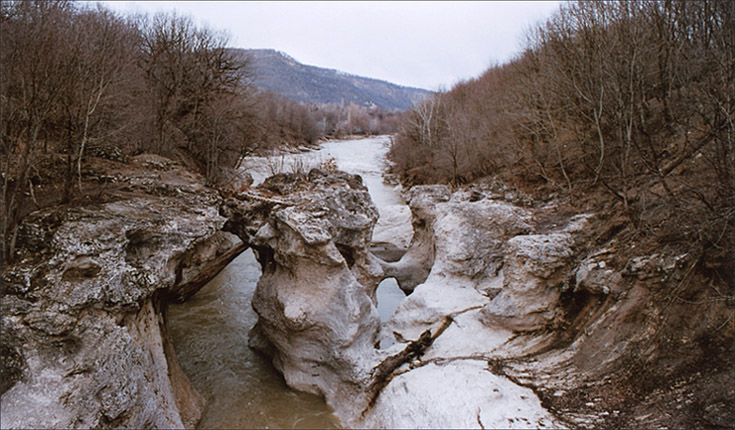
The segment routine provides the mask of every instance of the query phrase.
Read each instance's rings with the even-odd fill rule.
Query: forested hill
[[[297,102],[346,104],[353,103],[362,106],[374,105],[389,110],[404,110],[410,108],[413,103],[427,98],[433,93],[423,89],[406,87],[379,80],[347,74],[336,70],[302,64],[283,53],[270,49],[234,49],[242,55],[250,55],[254,82],[259,87],[271,90]]]

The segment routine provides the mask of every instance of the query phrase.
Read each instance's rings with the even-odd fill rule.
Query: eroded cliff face
[[[217,193],[205,187],[200,177],[190,174],[171,161],[153,156],[141,156],[136,160],[144,169],[122,172],[116,178],[118,193],[106,203],[75,208],[60,207],[34,213],[24,221],[19,239],[20,257],[17,263],[3,268],[2,324],[3,342],[3,386],[1,419],[3,428],[91,428],[95,427],[166,428],[192,427],[198,420],[204,403],[181,370],[166,335],[165,308],[168,296],[202,264],[201,252],[215,248],[221,240],[219,231],[225,220],[218,212],[221,199]]]

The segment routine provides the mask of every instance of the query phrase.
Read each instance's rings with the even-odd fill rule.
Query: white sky
[[[542,21],[558,8],[559,2],[532,1],[528,2],[473,1],[465,2],[382,2],[277,2],[201,1],[157,2],[104,1],[106,5],[117,11],[153,13],[160,10],[176,10],[213,29],[225,30],[230,34],[230,46],[244,48],[273,48],[284,52],[303,63],[430,90],[447,89],[459,81],[477,76],[494,63],[502,63],[521,50],[524,32],[534,24]]]

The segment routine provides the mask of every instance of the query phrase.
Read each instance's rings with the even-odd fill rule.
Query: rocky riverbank
[[[348,427],[512,428],[578,426],[683,426],[688,424],[726,426],[733,417],[733,299],[713,280],[692,271],[699,257],[663,249],[629,258],[608,213],[566,213],[557,201],[536,202],[502,185],[477,184],[454,192],[444,186],[415,186],[404,195],[412,213],[413,236],[406,250],[405,234],[372,235],[379,216],[360,177],[331,169],[273,176],[259,186],[230,193],[226,199],[176,164],[159,157],[139,156],[136,168],[109,174],[116,190],[104,201],[82,207],[48,209],[34,213],[23,222],[18,263],[3,268],[2,314],[3,366],[2,427],[191,427],[197,423],[204,403],[181,370],[167,335],[166,306],[171,300],[184,300],[195,292],[211,262],[226,261],[234,244],[224,238],[224,230],[235,234],[255,252],[263,272],[251,303],[260,318],[250,334],[250,345],[269,356],[290,387],[323,396]],[[385,278],[393,278],[409,294],[389,320],[381,323],[377,310],[376,287]]]
[[[181,370],[166,333],[165,308],[179,286],[187,284],[205,265],[228,245],[223,242],[221,228],[226,220],[218,214],[221,198],[218,193],[204,186],[202,178],[161,157],[142,155],[129,164],[109,163],[106,179],[112,189],[103,202],[76,208],[56,207],[33,213],[24,220],[19,239],[20,253],[17,263],[3,266],[2,316],[3,364],[2,428],[91,428],[95,427],[168,428],[194,427],[199,418],[204,403]]]
[[[697,412],[699,422],[723,423],[731,416],[732,346],[732,302],[714,299],[706,288],[691,288],[686,303],[672,303],[672,287],[686,282],[696,257],[665,251],[621,261],[622,244],[605,214],[568,213],[556,201],[536,202],[502,185],[475,185],[453,193],[445,186],[414,187],[405,195],[413,215],[413,240],[402,258],[375,259],[368,244],[376,216],[358,177],[314,171],[304,178],[285,175],[265,182],[259,194],[226,203],[230,229],[257,249],[264,272],[253,301],[260,318],[250,343],[270,355],[290,386],[324,396],[345,425],[353,427],[416,427],[509,428],[624,425],[683,425]],[[403,290],[410,293],[390,320],[380,325],[375,310],[375,285],[387,277],[395,277]],[[696,412],[695,401],[685,396],[703,395],[710,403],[705,411]],[[392,246],[381,237],[381,249]],[[710,385],[691,382],[700,377]],[[715,351],[717,360],[705,365]],[[690,314],[692,303],[700,314]],[[262,214],[253,223],[252,213]]]
[[[324,396],[347,426],[390,427],[496,427],[559,426],[561,422],[542,407],[533,391],[493,372],[488,363],[495,357],[526,353],[539,342],[512,344],[514,326],[534,331],[557,323],[560,289],[547,291],[545,281],[558,274],[570,258],[576,237],[583,228],[585,216],[578,217],[565,227],[545,235],[532,235],[531,212],[513,204],[467,193],[452,195],[447,187],[416,187],[407,196],[414,218],[414,238],[403,258],[395,262],[380,261],[370,253],[370,240],[377,215],[358,176],[313,170],[306,179],[285,175],[267,180],[256,195],[227,201],[228,228],[256,248],[264,271],[252,303],[261,318],[252,334],[252,343],[271,355],[290,386]],[[390,321],[380,327],[376,309],[375,289],[380,280],[394,276],[405,291],[411,292]],[[509,251],[506,243],[513,237],[518,243],[509,252],[518,259],[525,257],[535,263],[504,270],[509,281],[504,285],[503,265]],[[376,348],[385,338],[394,345],[384,349]],[[267,214],[254,221],[250,214]],[[508,307],[497,306],[497,302],[510,302]],[[536,251],[536,242],[547,244]]]
[[[636,243],[618,236],[620,219],[609,213],[571,213],[557,199],[539,203],[501,184],[476,184],[453,193],[445,186],[414,187],[405,195],[413,214],[414,240],[401,261],[383,264],[386,274],[395,276],[405,291],[413,291],[381,330],[378,339],[396,341],[389,351],[394,352],[431,332],[431,345],[394,370],[364,421],[367,426],[488,427],[598,426],[725,426],[734,417],[735,367],[733,360],[733,300],[726,283],[693,270],[700,257],[665,247],[636,250]],[[503,389],[492,386],[494,377],[511,384]],[[530,406],[538,398],[548,416]],[[517,391],[522,388],[530,389],[534,395]]]

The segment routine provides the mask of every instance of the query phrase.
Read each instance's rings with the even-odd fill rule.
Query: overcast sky
[[[559,2],[477,2],[383,2],[239,2],[233,1],[133,2],[109,1],[104,3],[116,11],[152,13],[161,10],[176,10],[213,29],[225,30],[230,34],[230,46],[244,48],[273,48],[284,52],[303,63],[389,81],[398,84],[434,90],[441,88],[448,89],[458,81],[478,76],[493,63],[502,63],[521,49],[524,31],[549,16],[558,8]]]

